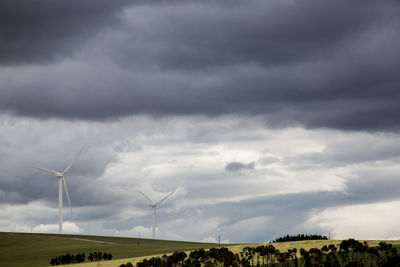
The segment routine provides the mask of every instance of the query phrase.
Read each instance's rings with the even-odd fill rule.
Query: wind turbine
[[[157,205],[158,205],[165,200],[174,193],[174,191],[170,193],[159,201],[155,203],[147,196],[142,192],[138,190],[138,192],[144,196],[148,201],[150,206],[152,207],[153,217],[152,233],[152,237],[153,239],[155,238],[156,226],[156,209]]]
[[[59,194],[59,233],[62,234],[63,214],[63,204],[62,189],[63,185],[67,198],[71,211],[72,211],[70,200],[66,183],[64,176],[70,169],[82,151],[83,151],[84,147],[83,146],[76,156],[69,164],[63,172],[59,172],[52,170],[38,167],[34,167],[37,169],[48,172],[56,176],[59,180],[58,192]]]

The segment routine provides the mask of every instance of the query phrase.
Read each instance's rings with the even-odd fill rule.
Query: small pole
[[[16,225],[14,223],[14,234],[16,230]]]
[[[218,245],[220,248],[220,234],[218,237]]]
[[[330,233],[329,231],[329,236],[328,238],[330,241],[331,237]]]

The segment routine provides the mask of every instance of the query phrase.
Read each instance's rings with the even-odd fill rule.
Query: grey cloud
[[[101,29],[113,27],[120,22],[118,15],[129,1],[123,0],[109,1],[105,0],[93,1],[78,1],[74,0],[68,1],[34,0],[36,1],[10,0],[5,0],[0,2],[0,65],[30,64],[41,63],[48,63],[59,60],[66,56],[71,56],[78,47],[85,41],[99,33]]]
[[[260,158],[259,161],[261,164],[266,165],[272,164],[280,161],[280,159],[276,157],[272,156],[267,156]]]
[[[294,168],[310,168],[311,166],[314,168],[334,167],[358,164],[367,163],[373,164],[380,161],[387,161],[398,162],[400,158],[399,145],[399,141],[397,136],[392,134],[385,134],[381,133],[379,137],[367,134],[361,134],[360,132],[357,139],[347,140],[349,139],[335,139],[329,140],[323,151],[303,154],[285,159],[285,163],[292,166]]]
[[[252,162],[246,164],[239,162],[231,162],[227,164],[224,169],[225,169],[225,171],[233,172],[237,172],[243,170],[250,170],[254,169],[256,163]]]
[[[387,148],[397,143],[397,134],[366,134],[321,130],[317,133],[303,129],[285,130],[266,130],[257,118],[172,118],[153,119],[148,117],[126,118],[118,121],[94,122],[51,120],[45,121],[11,117],[4,115],[0,117],[0,208],[7,207],[8,213],[0,217],[1,228],[13,223],[34,226],[40,224],[55,224],[57,220],[57,183],[56,178],[31,168],[36,165],[62,170],[83,144],[88,146],[66,177],[73,208],[72,214],[65,210],[65,221],[75,222],[87,234],[117,234],[117,230],[126,235],[138,235],[130,230],[134,227],[151,227],[151,210],[145,200],[135,191],[139,187],[156,199],[179,187],[174,197],[163,203],[158,212],[160,237],[196,240],[218,235],[233,242],[265,242],[287,233],[326,233],[327,229],[311,224],[305,224],[311,215],[333,207],[393,201],[399,200],[398,165]],[[309,151],[308,143],[327,146],[333,155],[346,153],[345,147],[350,144],[339,140],[359,140],[351,142],[362,149],[364,143],[375,148],[375,156],[383,162],[381,166],[371,166],[369,157],[361,157],[364,151],[356,148],[347,160],[357,162],[357,167],[341,166],[342,173],[352,173],[351,177],[344,181],[345,187],[336,186],[338,180],[326,179],[312,179],[310,184],[307,175],[317,175],[324,172],[317,168],[310,168],[312,161],[319,162],[319,158],[307,158],[311,172],[300,170],[293,172],[284,157],[276,151],[287,139],[272,139],[273,135],[282,135],[298,145],[297,149]],[[251,149],[254,153],[254,159],[265,156],[269,162],[279,155],[280,162],[264,169],[260,162],[236,162],[236,169],[257,164],[258,169],[246,173],[246,179],[238,172],[224,172],[226,156],[232,156],[226,148],[236,144],[246,150]],[[322,166],[328,172],[336,172],[336,157],[329,156],[323,160],[335,163]],[[203,134],[207,136],[213,136],[211,144],[204,143]],[[327,189],[330,185],[343,191],[314,191]],[[209,125],[211,130],[217,125],[217,130],[210,135],[205,130]],[[37,210],[43,210],[44,218],[37,216]],[[292,184],[298,184],[300,178],[301,188],[292,188]],[[220,151],[221,155],[208,153],[213,150]],[[281,147],[286,153],[293,153],[286,147]],[[287,171],[287,175],[277,174],[280,170]],[[33,207],[29,213],[19,212]],[[223,137],[229,132],[226,142]],[[264,147],[270,147],[268,154]],[[266,143],[262,136],[270,141]],[[254,141],[255,132],[258,138]]]
[[[221,203],[205,209],[210,211],[206,214],[211,217],[226,216],[226,220],[218,226],[217,230],[224,238],[228,238],[231,242],[245,242],[246,237],[235,233],[235,225],[246,225],[251,228],[251,221],[261,217],[265,217],[261,222],[260,227],[255,228],[251,231],[246,231],[246,235],[251,236],[254,242],[265,242],[270,241],[285,234],[314,233],[327,234],[328,230],[315,225],[306,224],[309,218],[310,214],[314,214],[328,208],[345,206],[350,205],[374,203],[382,201],[390,201],[397,198],[394,194],[385,195],[383,187],[378,190],[380,192],[367,192],[350,184],[351,192],[309,192],[254,198],[237,202],[231,202]],[[240,210],[240,212],[232,213],[228,213],[229,210]]]
[[[0,157],[4,158],[1,163],[0,182],[0,203],[10,203],[14,204],[27,203],[33,200],[45,202],[49,206],[57,207],[57,179],[51,174],[35,169],[35,166],[61,171],[66,167],[83,145],[87,145],[77,161],[67,174],[66,179],[69,189],[72,206],[77,207],[85,205],[101,205],[111,199],[120,200],[119,196],[113,193],[106,187],[102,187],[95,179],[103,174],[108,165],[117,161],[115,152],[109,146],[115,139],[111,138],[107,133],[109,129],[100,130],[93,125],[80,124],[81,129],[70,123],[64,124],[58,121],[48,121],[44,124],[29,120],[19,120],[12,124],[5,123],[0,126],[2,130],[0,134],[2,141],[0,145]],[[3,123],[4,115],[0,119]]]
[[[181,115],[195,115],[218,116],[228,114],[260,116],[268,126],[283,127],[298,125],[313,128],[323,127],[347,130],[398,130],[400,124],[398,120],[400,95],[397,88],[400,81],[395,70],[400,67],[397,52],[400,40],[396,32],[400,5],[395,1],[363,1],[361,9],[359,1],[317,4],[310,0],[292,2],[249,1],[245,3],[228,1],[214,2],[177,1],[172,4],[156,3],[127,6],[122,2],[100,2],[93,13],[89,3],[73,2],[65,9],[69,12],[80,8],[73,18],[88,27],[75,27],[59,17],[62,27],[74,27],[68,30],[55,30],[54,36],[45,37],[35,31],[25,37],[32,39],[33,47],[48,38],[50,44],[41,51],[32,52],[10,42],[5,44],[18,52],[1,53],[11,57],[10,61],[33,63],[38,62],[31,57],[64,57],[63,46],[71,46],[69,59],[44,67],[28,67],[2,68],[0,72],[4,85],[0,93],[0,109],[21,116],[48,118],[103,120],[138,114],[148,114],[156,116]],[[2,27],[6,27],[11,37],[6,40],[17,40],[25,38],[21,31],[11,31],[13,22],[6,20]],[[84,35],[87,41],[69,41],[69,34]],[[54,23],[38,22],[38,30],[42,26],[58,25],[54,17]],[[109,30],[96,35],[89,34],[111,26]],[[26,21],[21,19],[16,28],[25,28]],[[13,4],[16,13],[23,11]],[[51,41],[64,43],[52,46]],[[17,59],[11,58],[17,54],[23,55]],[[85,13],[90,11],[94,19]],[[84,23],[88,17],[92,23]],[[31,53],[25,57],[23,51]]]
[[[41,0],[27,2],[6,0],[0,3],[0,110],[4,113],[0,118],[0,205],[22,206],[34,203],[47,209],[45,220],[29,215],[35,223],[52,223],[56,222],[57,197],[57,181],[50,175],[34,170],[33,166],[62,170],[83,144],[88,145],[67,178],[71,200],[76,212],[69,218],[85,226],[86,232],[115,234],[112,229],[130,230],[132,226],[151,226],[151,213],[133,192],[137,186],[148,185],[147,189],[165,192],[181,185],[187,193],[178,203],[194,203],[195,208],[176,207],[173,200],[160,211],[160,227],[177,234],[179,238],[199,239],[220,234],[232,241],[266,241],[288,232],[317,232],[325,230],[302,225],[311,213],[332,207],[396,200],[399,190],[396,166],[399,160],[397,135],[371,133],[375,138],[356,141],[354,136],[348,139],[327,132],[322,134],[333,138],[315,143],[326,145],[325,151],[292,156],[267,157],[265,153],[256,154],[250,163],[236,162],[226,163],[226,151],[217,145],[253,144],[260,143],[283,132],[271,130],[268,134],[262,126],[281,127],[335,128],[340,130],[399,131],[399,54],[400,40],[398,33],[400,3],[396,1],[338,1],[320,4],[310,0],[288,1],[149,1],[79,1],[58,2]],[[289,186],[295,169],[306,180],[308,175],[317,175],[323,171],[336,171],[335,167],[360,175],[358,179],[345,179],[346,192],[286,193],[298,189]],[[318,184],[315,188],[341,188],[335,180],[331,185]],[[242,179],[240,170],[252,170],[247,179]],[[237,234],[237,228],[250,227],[244,235]],[[192,226],[199,222],[198,231],[194,236]],[[264,223],[267,230],[260,234],[259,230]],[[195,162],[205,154],[208,160]],[[316,172],[303,172],[306,168]],[[296,133],[288,137],[296,139]]]
[[[398,199],[398,193],[400,189],[400,185],[398,182],[398,177],[397,170],[386,170],[383,175],[383,172],[377,168],[375,169],[363,170],[358,173],[359,178],[348,178],[347,187],[346,193],[350,196],[352,196],[364,202],[369,203],[381,201],[390,201]]]
[[[313,225],[309,226],[303,225],[309,218],[310,211],[321,211],[325,208],[343,204],[356,203],[360,203],[354,200],[340,192],[319,192],[313,193],[287,194],[275,196],[252,198],[246,200],[220,203],[213,205],[206,205],[202,207],[203,213],[200,218],[219,218],[218,223],[215,228],[209,230],[209,234],[213,236],[221,235],[222,239],[227,239],[231,242],[235,243],[246,242],[249,238],[254,242],[267,242],[272,240],[285,234],[310,233],[323,233],[324,229]],[[199,215],[193,210],[185,210],[180,213],[185,214],[185,218],[197,218]],[[229,212],[233,210],[241,212]],[[237,229],[241,229],[238,233]],[[258,227],[251,227],[255,225]]]
[[[276,66],[296,63],[316,57],[325,57],[327,49],[335,51],[335,47],[352,35],[361,33],[373,26],[382,15],[379,10],[381,6],[371,1],[360,10],[358,3],[316,3],[311,1],[279,2],[253,1],[239,4],[238,2],[228,5],[226,1],[216,3],[193,3],[170,7],[161,6],[152,10],[144,10],[149,18],[145,21],[153,26],[151,32],[146,31],[139,25],[132,23],[132,33],[128,38],[132,41],[138,41],[138,46],[146,44],[150,45],[149,49],[142,54],[140,49],[127,49],[124,43],[120,43],[121,47],[126,53],[119,58],[125,63],[132,63],[138,60],[151,63],[157,61],[159,65],[175,69],[204,69],[224,65],[231,65],[247,63],[254,63],[266,66]],[[132,10],[132,16],[139,15],[139,11]],[[156,20],[150,18],[154,16],[161,14]],[[393,5],[385,4],[389,9]],[[161,42],[149,42],[157,39]]]

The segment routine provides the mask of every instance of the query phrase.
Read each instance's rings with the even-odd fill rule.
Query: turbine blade
[[[51,173],[55,175],[58,175],[58,172],[54,171],[55,170],[45,169],[47,168],[34,167],[34,168],[44,171]]]
[[[165,200],[175,192],[174,190],[173,192],[172,192],[156,203],[156,205],[157,205],[164,201]]]
[[[152,205],[153,204],[151,199],[142,192],[139,190],[137,190],[139,193],[143,195],[143,197],[144,197],[148,200],[150,205]]]
[[[65,178],[62,178],[64,186],[64,189],[66,193],[67,199],[72,213],[72,209],[71,205],[68,191],[66,183]]]
[[[85,146],[83,146],[76,156],[70,163],[63,172],[64,175],[71,167],[77,159],[81,152],[83,151],[84,147]]]

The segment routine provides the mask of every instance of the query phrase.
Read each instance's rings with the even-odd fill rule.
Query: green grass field
[[[337,245],[340,244],[341,240],[313,240],[309,241],[286,242],[276,243],[271,244],[276,248],[283,252],[289,249],[297,248],[298,251],[303,248],[308,250],[311,248],[321,248],[325,245],[333,244]],[[138,257],[116,260],[111,261],[107,262],[101,262],[100,266],[105,267],[117,267],[124,263],[131,262],[135,266],[136,263],[141,261],[145,258],[149,258],[153,256],[161,256],[165,253],[163,253],[156,255],[152,255],[149,257]],[[242,244],[238,245],[229,245],[229,250],[235,253],[241,252],[245,246],[258,246],[261,244]],[[84,264],[68,265],[63,265],[66,267],[94,267],[99,266],[98,263],[82,263]],[[372,240],[367,240],[367,243],[371,246],[377,246],[382,241]],[[385,241],[386,243],[390,243],[399,248],[400,250],[400,241]],[[188,254],[189,250],[185,250]],[[300,253],[298,252],[298,256],[300,257]]]
[[[70,253],[76,254],[84,252],[88,255],[91,252],[97,251],[113,253],[113,261],[104,261],[99,264],[103,267],[118,267],[120,264],[130,262],[134,264],[144,258],[159,255],[159,256],[177,251],[188,251],[200,248],[207,248],[216,247],[218,244],[188,242],[142,239],[140,241],[136,238],[108,237],[96,236],[68,235],[44,234],[10,233],[4,233],[0,232],[0,266],[11,267],[38,267],[49,266],[49,261],[53,257]],[[274,243],[273,246],[283,252],[293,248],[301,249],[299,248],[309,249],[313,247],[320,248],[325,245],[333,244],[338,245],[342,240],[316,240],[314,241],[305,241]],[[229,245],[229,249],[236,254],[241,251],[246,245],[255,246],[260,244],[241,244],[239,245]],[[90,267],[99,266],[97,262],[93,263],[88,262],[75,265],[64,265],[72,267]],[[400,249],[400,241],[384,241],[392,244]],[[370,246],[376,246],[380,241],[366,240]]]
[[[91,252],[98,251],[112,253],[114,259],[123,259],[149,255],[160,254],[171,252],[178,250],[190,250],[200,248],[208,248],[215,247],[216,244],[188,242],[171,241],[144,239],[139,240],[134,238],[108,237],[73,235],[39,234],[15,233],[0,233],[0,266],[11,267],[22,267],[26,266],[33,267],[39,267],[48,266],[51,258],[57,256],[71,253],[75,254],[84,252],[88,255]],[[74,239],[74,238],[94,240],[108,243],[101,243]]]

